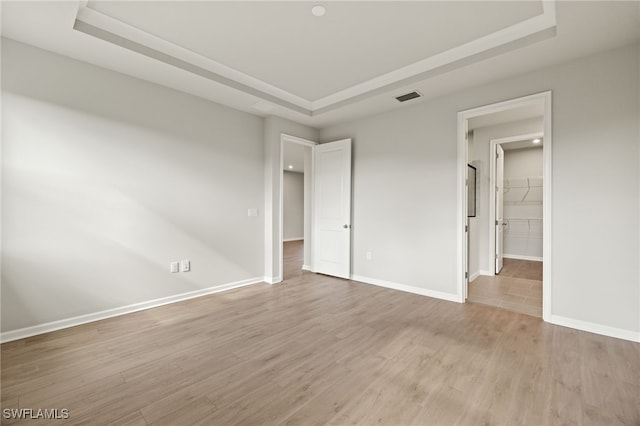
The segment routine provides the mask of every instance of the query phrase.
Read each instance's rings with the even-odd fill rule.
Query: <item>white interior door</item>
[[[313,268],[314,272],[345,278],[350,278],[351,268],[351,138],[318,145],[314,147],[314,171],[313,184],[314,188],[313,217]]]
[[[495,198],[496,205],[495,208],[496,215],[495,226],[495,247],[496,251],[495,262],[495,273],[498,274],[501,270],[503,266],[504,222],[505,224],[503,211],[504,199],[504,151],[500,144],[496,144],[496,155]]]

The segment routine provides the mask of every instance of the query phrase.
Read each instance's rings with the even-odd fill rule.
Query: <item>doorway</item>
[[[317,144],[303,139],[283,134],[281,137],[280,184],[280,246],[282,255],[280,259],[280,269],[285,280],[301,275],[304,270],[311,271],[312,241],[312,205],[313,147]]]
[[[475,285],[484,281],[497,281],[509,290],[501,307],[541,317],[546,320],[550,317],[551,261],[551,148],[552,144],[551,125],[551,92],[538,94],[460,112],[458,116],[459,240],[459,291],[461,302],[476,299]],[[541,162],[539,171],[529,173],[525,176],[509,176],[504,180],[495,178],[501,161],[510,156],[523,159],[528,148],[534,151]],[[469,192],[467,171],[472,165],[476,172],[478,184],[474,217],[469,217]],[[530,308],[517,309],[514,303],[528,301],[529,306],[537,304],[536,309]],[[537,278],[537,290],[530,281],[514,284],[508,281]],[[515,162],[508,170],[523,171],[523,163]],[[533,139],[540,139],[541,148],[534,147]],[[506,198],[506,204],[499,202],[502,195]],[[505,147],[507,152],[500,158],[500,153]],[[493,282],[493,291],[501,286]],[[521,273],[528,278],[519,278]],[[500,185],[498,179],[507,184]]]
[[[490,163],[488,187],[490,211],[485,225],[489,230],[489,244],[484,244],[489,251],[486,257],[493,260],[491,274],[474,274],[468,285],[468,301],[497,307],[542,318],[543,224],[543,153],[544,135],[542,131],[543,120],[541,116],[478,130],[480,138],[497,131],[511,131],[520,127],[532,129],[540,127],[538,132],[490,140],[488,146]],[[469,245],[469,256],[473,258],[475,246]],[[470,157],[477,153],[470,149]]]
[[[351,277],[351,150],[352,142],[350,138],[320,144],[281,133],[279,161],[275,164],[279,171],[279,208],[276,213],[279,232],[271,233],[273,240],[277,241],[277,250],[275,254],[279,268],[280,276],[265,280],[273,284],[282,281],[284,264],[283,247],[283,177],[285,165],[284,154],[287,144],[291,143],[305,146],[305,191],[307,195],[304,210],[305,231],[303,247],[303,268],[312,272],[348,279]]]

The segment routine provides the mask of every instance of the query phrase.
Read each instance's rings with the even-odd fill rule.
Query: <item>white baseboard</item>
[[[74,317],[19,329],[0,333],[0,342],[3,343],[33,336],[79,325],[148,309],[224,291],[263,282],[263,277],[258,277],[203,289],[138,303]]]
[[[542,257],[528,256],[509,254],[503,254],[504,259],[505,258],[518,260],[522,260],[537,261],[542,262],[543,258]]]
[[[551,315],[549,322],[558,325],[593,333],[607,336],[631,341],[636,342],[640,342],[640,332],[629,330],[616,328],[603,325],[555,315]]]
[[[274,277],[269,277],[265,276],[263,281],[269,284],[276,284],[282,281],[283,280],[282,276]]]
[[[310,265],[303,264],[305,265],[302,266],[302,270],[311,271],[311,269]]]
[[[283,239],[283,242],[300,241],[304,240],[304,238],[302,237],[298,238],[291,238]]]
[[[479,270],[479,271],[472,274],[470,276],[468,280],[470,282],[474,281],[474,280],[480,276],[493,276],[495,275],[493,272],[484,270]]]
[[[356,275],[352,275],[351,279],[355,281],[378,286],[425,296],[449,301],[454,302],[461,303],[458,297],[458,295],[436,291],[408,285],[402,284]]]

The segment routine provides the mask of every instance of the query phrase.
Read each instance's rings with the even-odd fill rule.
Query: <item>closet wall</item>
[[[504,171],[504,216],[506,224],[504,235],[504,257],[510,258],[542,261],[543,235],[543,162],[542,147],[512,150],[505,150]],[[508,148],[508,144],[502,146]]]

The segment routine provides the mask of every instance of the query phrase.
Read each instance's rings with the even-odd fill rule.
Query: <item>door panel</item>
[[[313,264],[314,272],[350,279],[351,266],[351,139],[344,140],[317,145],[314,149],[314,220],[313,252],[314,260]]]
[[[503,266],[504,227],[504,215],[503,211],[504,201],[504,151],[499,143],[496,147],[496,165],[495,188],[496,194],[495,199],[496,203],[495,210],[496,214],[495,231],[495,246],[496,250],[495,263],[495,273],[498,274],[501,270]]]

